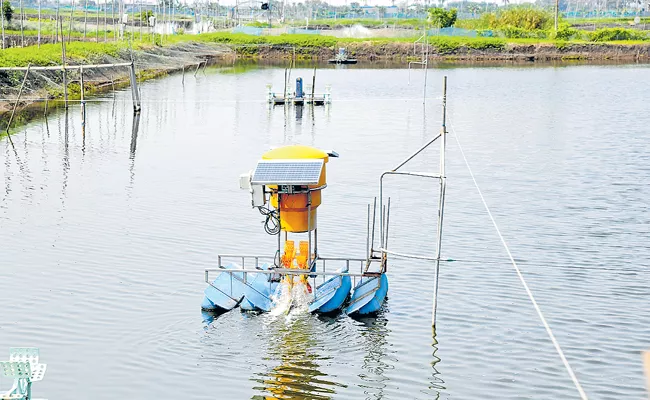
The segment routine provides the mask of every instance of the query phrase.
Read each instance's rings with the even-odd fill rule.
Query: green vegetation
[[[140,21],[145,23],[148,25],[150,16],[151,17],[155,15],[154,14],[152,10],[146,10],[146,11],[139,13],[138,12],[135,16],[135,18],[140,20]]]
[[[457,9],[453,8],[449,10],[446,10],[442,8],[430,8],[428,11],[428,16],[429,20],[433,26],[441,28],[445,28],[450,27],[454,25],[457,19]]]
[[[620,28],[602,28],[590,33],[589,35],[589,39],[594,42],[624,41],[646,40],[650,40],[647,34],[635,30]]]
[[[511,8],[498,12],[484,13],[478,19],[457,21],[456,26],[461,28],[478,30],[480,36],[498,36],[510,39],[529,39],[548,40],[604,42],[611,41],[641,41],[650,40],[650,33],[621,27],[617,28],[605,28],[592,32],[575,29],[561,19],[558,31],[554,31],[554,15],[549,11],[521,6]]]
[[[411,29],[417,29],[427,26],[427,21],[423,19],[418,19],[414,18],[406,19],[389,18],[385,19],[365,18],[353,18],[349,19],[316,19],[309,21],[309,27],[337,29],[358,25],[368,28],[382,28],[393,27]],[[305,23],[301,21],[295,21],[289,24],[290,26],[299,27],[304,27]]]
[[[43,44],[38,49],[36,45],[22,48],[10,48],[6,49],[0,53],[0,65],[8,67],[23,67],[29,64],[44,66],[61,64],[61,44]],[[66,55],[70,62],[77,63],[90,63],[95,61],[106,55],[116,57],[119,55],[119,51],[127,49],[128,46],[126,42],[102,43],[88,42],[72,42],[66,45]]]

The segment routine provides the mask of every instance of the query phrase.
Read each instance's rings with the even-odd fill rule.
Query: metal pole
[[[84,7],[84,39],[86,38],[87,32],[87,16],[88,0],[85,0]]]
[[[80,67],[80,92],[81,100],[80,98],[81,110],[81,117],[82,127],[85,126],[85,93],[84,84],[83,67]]]
[[[41,0],[39,0],[38,3],[38,35],[37,44],[38,48],[40,48],[41,40]]]
[[[425,40],[426,51],[425,52],[425,59],[423,60],[424,64],[425,71],[424,72],[424,78],[423,97],[423,104],[426,104],[426,94],[427,82],[428,62],[429,50],[428,35],[428,31],[425,30],[426,39]]]
[[[316,72],[316,67],[314,68],[312,84],[312,89],[311,96],[312,104],[314,104],[314,96],[315,90]]]
[[[308,259],[308,264],[307,264],[311,269],[311,191],[307,193],[307,197],[308,219],[308,256],[307,261]]]
[[[143,22],[142,5],[142,0],[140,0],[139,5],[139,16],[140,20],[139,23],[139,27],[140,41],[142,41]],[[146,21],[146,18],[145,19]]]
[[[277,253],[278,257],[278,266],[282,265],[281,264],[281,235],[282,231],[281,222],[281,196],[279,192],[280,186],[278,186],[277,189],[277,194],[278,200],[277,198],[278,207],[277,205],[278,219],[278,223],[279,227],[278,232],[278,249]],[[286,231],[285,234],[286,236]]]
[[[370,257],[370,204],[368,204],[367,211],[367,231],[366,250],[366,256],[368,260]]]
[[[435,330],[438,290],[441,251],[442,232],[444,209],[444,204],[446,185],[446,175],[445,160],[446,138],[446,113],[447,91],[447,77],[445,76],[443,80],[443,112],[441,132],[440,163],[440,192],[438,218],[437,238],[436,259],[436,268],[434,280],[434,291],[432,307],[432,326]]]
[[[73,26],[73,22],[74,14],[73,16],[75,5],[74,0],[72,0],[71,7],[70,20],[68,36],[68,43],[70,43],[71,37],[71,33]]]
[[[141,107],[140,94],[138,90],[135,69],[134,61],[132,61],[130,68],[130,80],[133,100],[134,112],[137,113],[141,111]]]
[[[59,22],[59,16],[60,0],[57,0],[56,12],[55,17],[55,39],[54,43],[57,43],[58,41],[59,27],[58,20]]]
[[[104,1],[104,42],[105,44],[108,40],[108,1]]]
[[[2,34],[2,48],[4,51],[5,47],[5,29],[4,18],[4,14],[3,9],[2,11],[0,6],[0,19]]]
[[[61,42],[62,46],[62,64],[63,76],[64,98],[64,106],[67,111],[68,107],[68,99],[67,84],[66,61],[65,40],[63,36],[63,31],[62,18],[60,21],[61,34],[62,38]]]
[[[96,14],[96,41],[98,44],[99,40],[99,32],[100,16],[100,12],[99,5],[100,4],[96,3],[98,8],[97,7]]]
[[[113,24],[114,38],[115,42],[117,39],[117,33],[115,21],[115,0],[112,0],[112,5],[111,9],[112,11],[111,15]]]
[[[21,40],[21,46],[23,47],[25,46],[24,37],[24,21],[23,8],[23,4],[22,0],[20,0],[20,20]]]

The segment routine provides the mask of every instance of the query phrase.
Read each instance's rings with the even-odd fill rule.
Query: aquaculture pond
[[[331,84],[332,104],[322,108],[269,107],[265,101],[267,83],[281,93],[285,69],[268,65],[252,68],[219,67],[184,76],[176,75],[142,84],[142,116],[134,120],[129,89],[88,101],[86,126],[82,128],[79,104],[57,110],[16,130],[12,145],[1,137],[0,255],[0,359],[8,357],[9,347],[36,346],[49,367],[43,381],[34,385],[34,396],[55,399],[235,399],[258,398],[333,399],[566,399],[578,397],[491,224],[456,143],[459,138],[478,183],[511,250],[578,377],[591,398],[642,399],[645,393],[640,351],[650,348],[650,184],[650,130],[648,65],[506,67],[448,66],[429,69],[424,105],[423,70],[398,68],[322,66],[316,73],[316,94]],[[345,315],[249,315],[236,310],[217,317],[201,314],[205,267],[215,267],[218,253],[273,254],[277,239],[264,233],[261,214],[250,207],[250,197],[237,182],[271,146],[296,143],[337,151],[341,157],[328,162],[328,183],[319,212],[319,252],[325,256],[364,257],[366,246],[366,209],[378,192],[379,177],[440,132],[442,76],[449,78],[448,180],[443,249],[441,273],[437,332],[431,330],[432,262],[390,259],[388,272],[390,287],[384,310],[374,318],[353,319]],[[438,184],[417,178],[391,178],[386,185],[392,202],[390,248],[401,253],[434,254]],[[438,171],[436,145],[411,162],[410,171]],[[293,69],[290,76],[311,83],[312,68]],[[7,390],[12,382],[2,377],[0,387]]]

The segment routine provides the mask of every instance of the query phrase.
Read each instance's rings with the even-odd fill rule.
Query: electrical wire
[[[263,207],[257,207],[261,214],[265,216],[264,227],[267,234],[271,235],[275,235],[279,234],[280,230],[279,214],[278,210],[273,210],[269,208]]]

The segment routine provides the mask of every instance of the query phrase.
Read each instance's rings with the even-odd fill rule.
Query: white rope
[[[450,122],[449,124],[461,153],[478,193],[489,216],[514,268],[524,288],[552,342],[566,369],[570,377],[578,391],[582,400],[589,400],[569,363],[555,336],[545,318],[540,308],[514,259],[506,242],[496,222],[480,189],[460,143],[458,136]]]

